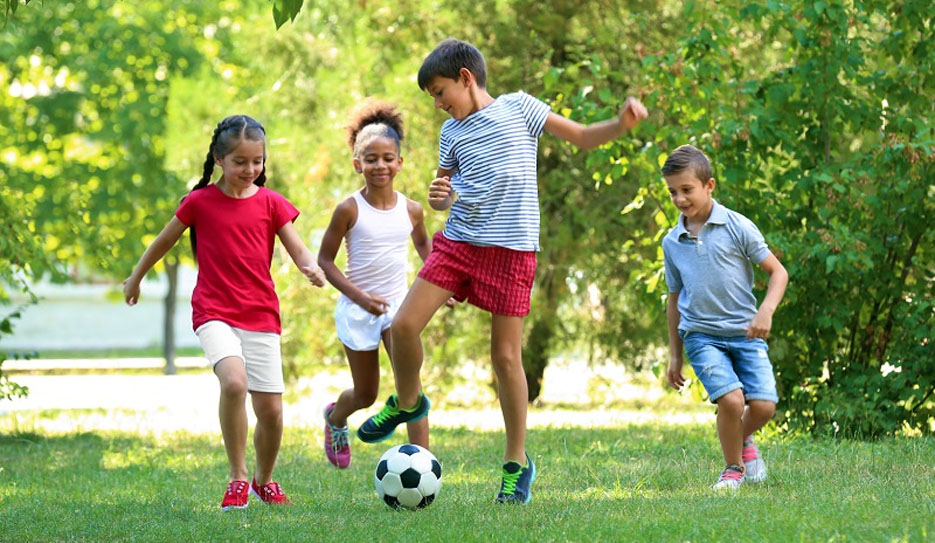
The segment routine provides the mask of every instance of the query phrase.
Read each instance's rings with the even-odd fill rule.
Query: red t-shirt
[[[282,226],[296,218],[300,213],[284,196],[261,186],[257,193],[248,198],[238,199],[227,196],[213,183],[204,188],[191,192],[180,205],[175,214],[182,223],[196,229],[197,243],[198,278],[192,296],[192,313],[194,329],[211,320],[219,320],[235,327],[252,331],[281,333],[279,302],[270,273],[272,255],[276,234]]]

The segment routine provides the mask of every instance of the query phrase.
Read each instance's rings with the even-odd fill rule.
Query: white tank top
[[[407,291],[408,247],[410,236],[413,229],[408,211],[406,198],[398,192],[394,192],[397,201],[393,208],[386,210],[375,209],[367,202],[359,190],[352,194],[357,204],[357,220],[345,235],[347,262],[346,277],[361,290],[382,296],[389,299],[401,296]]]

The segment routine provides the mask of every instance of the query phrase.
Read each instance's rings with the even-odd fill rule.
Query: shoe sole
[[[233,510],[240,510],[245,509],[249,506],[246,504],[242,506],[226,506],[222,507],[222,511],[225,512]]]
[[[531,488],[535,480],[537,472],[534,462],[529,458],[531,468],[530,485],[529,484],[530,489],[525,500],[524,499],[523,505],[528,504],[531,500]]]

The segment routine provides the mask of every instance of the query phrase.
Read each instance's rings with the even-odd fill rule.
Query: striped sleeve
[[[545,122],[551,110],[550,106],[544,102],[524,92],[519,91],[521,111],[528,130],[531,135],[537,138],[543,133]]]

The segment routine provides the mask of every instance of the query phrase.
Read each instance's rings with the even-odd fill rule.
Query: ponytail
[[[203,166],[202,176],[190,192],[205,188],[210,183],[216,159],[222,158],[232,151],[242,139],[248,139],[252,141],[265,141],[265,130],[259,122],[246,115],[234,115],[226,118],[216,125]],[[193,255],[197,261],[196,242],[196,233],[193,224],[190,228],[190,237]],[[254,184],[258,186],[264,186],[266,181],[265,168],[265,151],[264,153],[264,167]]]

